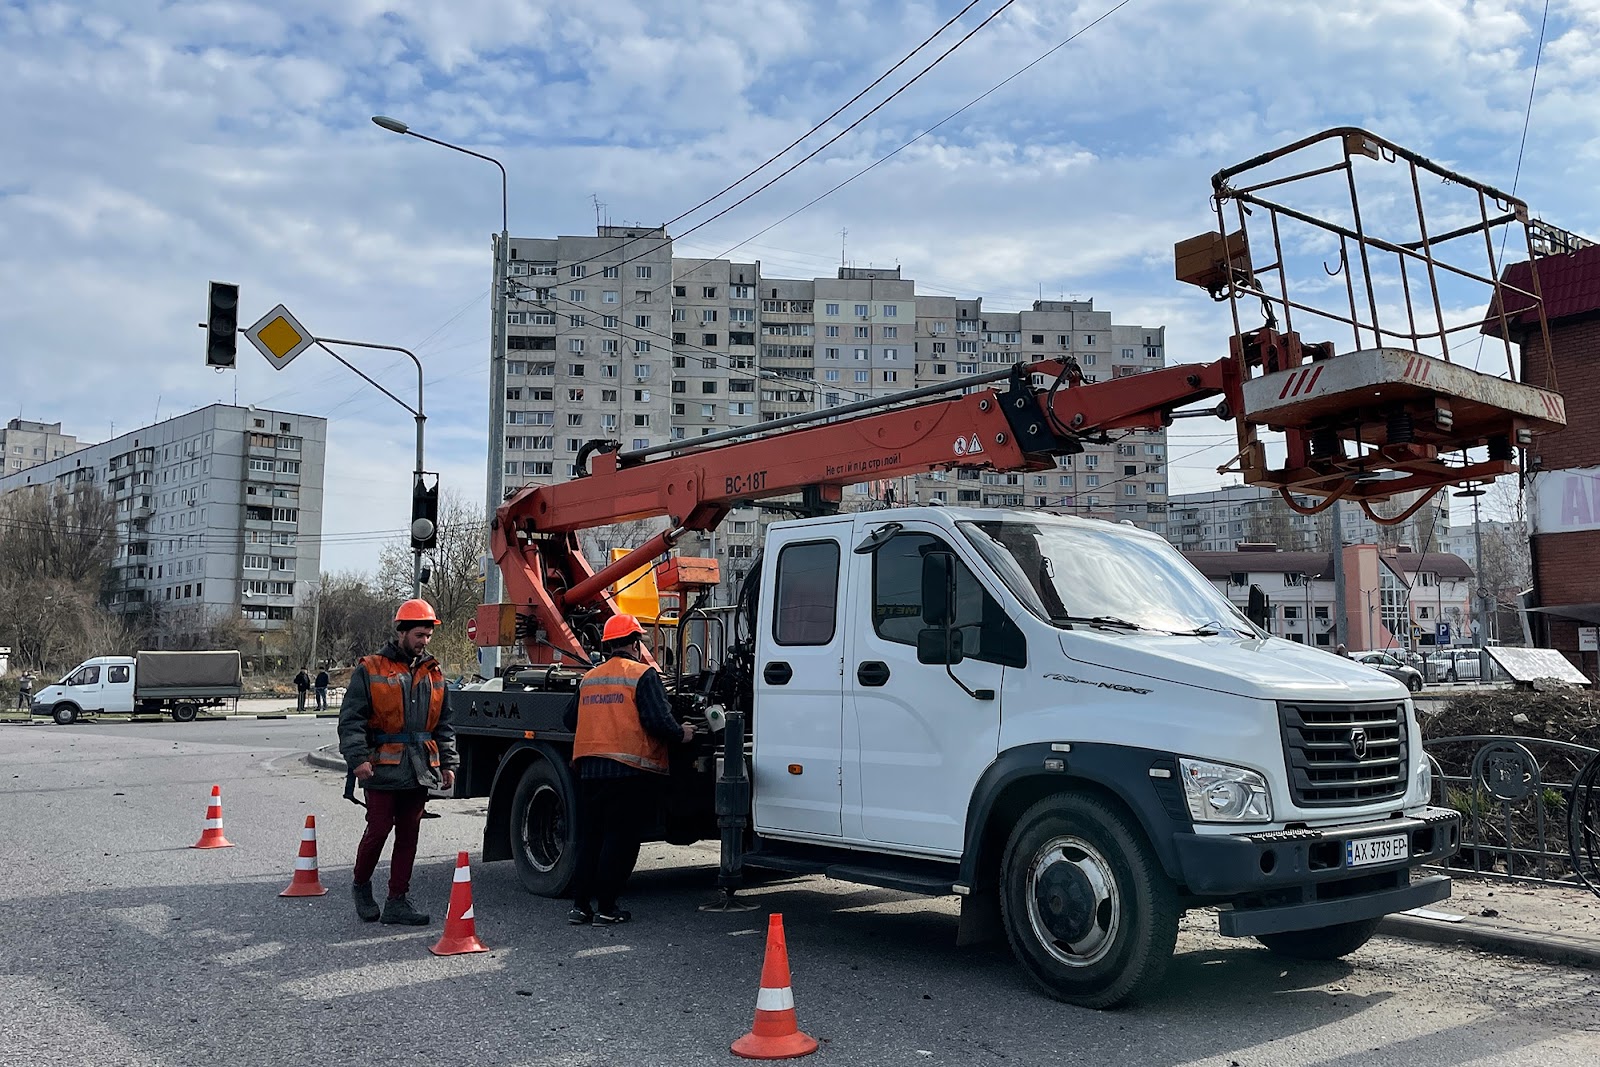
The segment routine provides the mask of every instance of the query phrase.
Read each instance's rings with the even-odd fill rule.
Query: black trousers
[[[658,801],[662,779],[657,775],[641,774],[624,778],[578,778],[576,867],[571,894],[575,906],[588,909],[595,905],[602,911],[613,911],[636,859],[646,819]]]

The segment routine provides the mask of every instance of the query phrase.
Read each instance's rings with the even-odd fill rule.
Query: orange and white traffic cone
[[[315,821],[314,815],[307,815],[294,871],[290,885],[281,893],[280,897],[324,896],[328,891],[319,881]]]
[[[435,956],[483,952],[489,951],[476,937],[468,852],[459,852],[445,924],[441,939],[429,949]]]
[[[190,848],[205,849],[233,847],[232,843],[225,838],[223,828],[220,786],[214,784],[206,813],[202,835],[196,844]]]
[[[793,997],[785,937],[781,914],[770,914],[766,950],[752,1031],[733,1043],[730,1049],[738,1056],[754,1059],[774,1059],[795,1058],[816,1052],[818,1041],[798,1029]]]

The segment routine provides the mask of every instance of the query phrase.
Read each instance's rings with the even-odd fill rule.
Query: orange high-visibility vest
[[[430,735],[440,719],[445,695],[442,672],[436,659],[429,658],[414,670],[384,655],[369,655],[360,661],[368,674],[371,711],[367,726],[377,741],[374,763],[381,765],[400,765],[406,743],[421,743],[427,751],[430,767],[439,767],[439,749]],[[427,710],[423,731],[410,731],[406,721],[406,696],[408,691],[426,693]]]
[[[638,682],[651,667],[620,656],[611,659],[589,671],[580,684],[578,695],[579,707],[573,758],[596,757],[611,759],[648,772],[664,774],[669,773],[668,750],[665,742],[646,733],[640,721],[636,693]]]

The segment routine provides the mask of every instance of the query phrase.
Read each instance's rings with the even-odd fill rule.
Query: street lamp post
[[[488,466],[486,482],[486,504],[487,522],[492,523],[503,497],[508,299],[509,250],[507,173],[502,163],[494,158],[463,147],[418,133],[404,123],[386,116],[373,116],[371,121],[385,130],[412,137],[492,163],[500,170],[502,189],[502,228],[495,243],[491,303]],[[495,566],[485,566],[483,603],[498,604],[501,594],[500,576]],[[491,676],[497,672],[499,648],[484,649],[485,664]]]
[[[413,414],[416,426],[414,487],[424,474],[424,391],[423,368],[417,356],[403,347],[341,339],[316,337],[315,342],[341,363]],[[328,345],[341,345],[401,353],[409,357],[417,367],[417,399],[415,409],[330,349]],[[414,598],[420,596],[422,549],[414,548],[412,594]],[[431,528],[420,531],[414,528],[410,531],[413,537],[425,538],[434,532]]]
[[[1312,582],[1327,577],[1322,573],[1304,576],[1304,600],[1305,618],[1304,623],[1307,647],[1314,647],[1312,604]]]

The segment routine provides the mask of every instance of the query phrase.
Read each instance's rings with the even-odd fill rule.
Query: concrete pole
[[[506,408],[509,247],[509,233],[503,228],[494,244],[490,374],[489,379],[489,432],[486,495],[487,522],[492,523],[504,495],[504,452]],[[501,575],[492,560],[485,567],[483,604],[497,604],[502,593]],[[480,674],[493,678],[498,672],[500,649],[491,645],[481,650]]]
[[[1343,558],[1343,543],[1341,515],[1343,501],[1337,501],[1332,506],[1331,531],[1335,608],[1335,622],[1334,645],[1348,644],[1349,627],[1346,603],[1346,579]]]

